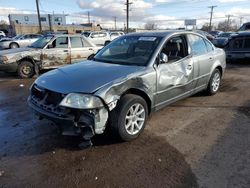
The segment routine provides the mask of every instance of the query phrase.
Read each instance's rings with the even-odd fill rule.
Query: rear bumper
[[[17,63],[13,63],[7,64],[0,63],[0,71],[9,72],[16,72],[17,71],[17,67],[18,67]]]

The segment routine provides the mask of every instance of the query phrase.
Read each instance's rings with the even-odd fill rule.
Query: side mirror
[[[168,57],[165,53],[161,53],[159,59],[159,64],[163,64],[168,62]]]

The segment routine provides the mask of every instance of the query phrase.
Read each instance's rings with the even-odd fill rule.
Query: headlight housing
[[[103,103],[100,98],[97,97],[93,95],[85,94],[74,93],[70,93],[61,101],[60,106],[72,108],[81,109],[93,109],[103,107]]]

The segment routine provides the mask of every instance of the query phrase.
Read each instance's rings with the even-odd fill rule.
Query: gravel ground
[[[77,146],[79,140],[75,138],[59,136],[57,128],[51,122],[44,120],[40,121],[34,118],[26,103],[29,88],[34,79],[17,80],[15,75],[0,74],[0,187],[113,187],[206,187],[210,188],[250,187],[250,80],[250,63],[229,64],[219,93],[213,97],[208,97],[201,93],[173,104],[151,115],[144,133],[136,140],[128,143],[121,143],[112,139],[107,135],[99,136],[94,139],[94,147],[80,151]]]

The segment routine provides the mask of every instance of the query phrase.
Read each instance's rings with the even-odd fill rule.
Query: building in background
[[[94,24],[84,25],[86,24],[80,25],[75,25],[67,24],[66,21],[66,16],[68,15],[60,14],[42,14],[40,15],[42,28],[43,33],[49,33],[53,32],[60,33],[68,33],[70,34],[81,33],[85,31],[97,31],[101,30],[101,26],[95,26]],[[13,36],[19,34],[34,34],[39,32],[39,27],[38,16],[35,14],[10,14],[9,17],[10,26],[11,30],[11,35]]]
[[[38,18],[37,14],[10,14],[9,16],[9,20],[10,24],[15,23],[15,24],[30,25],[38,25]],[[62,14],[42,14],[40,15],[41,23],[43,26],[56,25],[66,25],[66,15]]]

